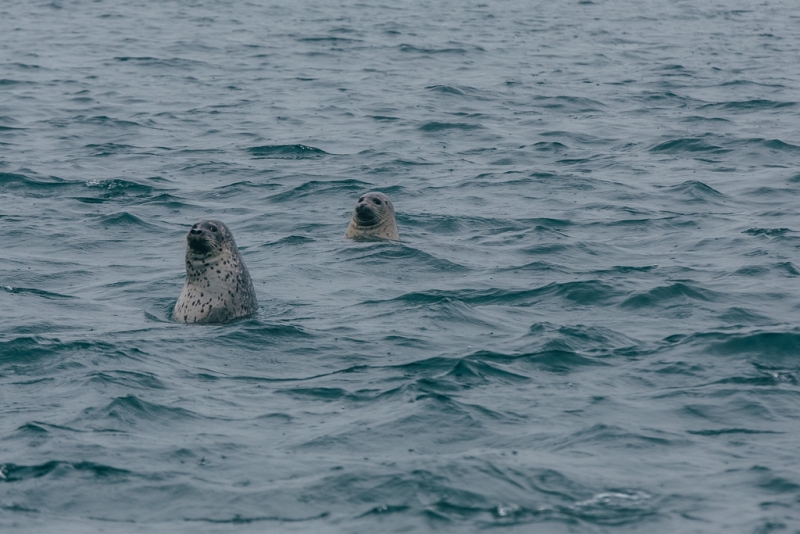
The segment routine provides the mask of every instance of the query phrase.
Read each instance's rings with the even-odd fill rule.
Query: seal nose
[[[196,227],[192,227],[189,233],[192,235],[197,235],[202,234],[202,230],[201,229]]]

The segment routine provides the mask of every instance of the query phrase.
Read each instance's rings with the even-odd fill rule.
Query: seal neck
[[[200,255],[195,253],[188,249],[185,260],[187,280],[195,280],[200,278],[207,270],[212,269],[222,262],[226,255],[226,251],[221,251],[216,254]]]

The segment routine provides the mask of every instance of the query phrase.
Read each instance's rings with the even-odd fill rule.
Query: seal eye
[[[218,230],[216,226],[212,225],[209,228],[211,232],[217,232]]]
[[[373,200],[376,205],[381,205],[382,203],[380,199],[376,198]]]

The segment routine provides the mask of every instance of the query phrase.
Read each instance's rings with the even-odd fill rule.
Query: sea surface
[[[0,531],[29,533],[488,532],[517,533],[693,532],[800,533],[800,9],[794,0],[359,1],[59,0],[0,3]],[[169,318],[184,281],[185,234],[195,221],[213,216],[230,226],[255,284],[260,307],[257,315],[222,325],[186,326]],[[389,194],[397,211],[401,242],[353,242],[343,237],[358,196],[370,190]]]

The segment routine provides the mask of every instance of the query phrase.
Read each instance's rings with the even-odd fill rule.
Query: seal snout
[[[210,242],[207,228],[205,228],[205,224],[198,223],[193,225],[187,235],[187,243],[192,252],[199,254],[206,254],[212,249]]]
[[[187,237],[187,243],[192,252],[199,254],[204,254],[208,253],[211,249],[211,247],[206,239],[202,235],[202,231],[200,231],[198,235],[191,232]]]
[[[372,207],[365,203],[361,203],[356,206],[356,217],[359,223],[367,225],[375,223],[378,219],[377,215]]]

